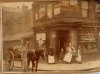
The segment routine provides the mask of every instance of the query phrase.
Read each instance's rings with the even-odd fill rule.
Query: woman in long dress
[[[79,45],[77,52],[77,57],[75,59],[77,60],[75,61],[81,64],[82,62],[81,51],[81,47]]]
[[[48,63],[50,64],[54,64],[55,62],[54,52],[52,48],[49,49],[48,58]]]
[[[68,47],[66,47],[67,51],[67,53],[66,53],[64,58],[63,61],[69,63],[71,63],[73,51],[71,43],[70,42]]]

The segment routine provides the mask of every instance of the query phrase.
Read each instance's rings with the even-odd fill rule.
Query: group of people
[[[68,45],[69,46],[65,46],[66,52],[62,50],[64,50],[62,47],[61,52],[60,54],[62,54],[59,56],[63,57],[61,59],[63,62],[71,64],[73,61],[78,63],[81,64],[82,63],[81,50],[80,52],[81,48],[79,45],[77,49],[74,48],[70,42]],[[53,49],[51,49],[49,50],[48,59],[48,63],[55,63],[55,59]]]
[[[64,62],[69,63],[73,63],[71,62],[75,61],[81,64],[82,62],[81,51],[80,53],[81,47],[79,45],[77,49],[76,49],[73,47],[71,43],[70,42],[68,47],[66,47],[67,51],[63,59]]]

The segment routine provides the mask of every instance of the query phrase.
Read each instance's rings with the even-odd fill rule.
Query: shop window
[[[83,1],[81,2],[82,8],[82,17],[88,17],[88,1]]]
[[[84,53],[88,53],[97,52],[97,48],[96,37],[96,33],[95,29],[91,28],[85,28],[87,29],[82,29],[80,32],[80,44],[82,48],[84,51]]]
[[[43,7],[39,9],[39,16],[41,19],[44,15],[45,17],[45,7]]]
[[[53,8],[52,4],[48,4],[47,7],[47,15],[50,19],[53,15]]]
[[[37,34],[36,35],[36,41],[37,39],[38,46],[41,46],[45,44],[46,40],[46,33],[39,33]]]
[[[70,0],[70,5],[77,5],[78,4],[78,0]]]

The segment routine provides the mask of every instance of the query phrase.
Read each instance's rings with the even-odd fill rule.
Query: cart
[[[22,66],[21,53],[22,52],[17,49],[9,48],[8,47],[6,58],[7,56],[5,63],[6,61],[6,67],[8,71],[12,71],[15,66],[14,67],[15,62],[13,61],[21,61],[21,68]]]

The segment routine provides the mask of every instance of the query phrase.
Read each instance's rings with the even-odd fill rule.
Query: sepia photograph
[[[44,72],[94,72],[99,72],[100,70],[100,0],[29,0],[29,1],[13,0],[7,1],[5,0],[5,2],[2,2],[2,7],[0,11],[2,11],[2,25],[0,30],[2,31],[1,35],[2,35],[1,41],[2,47],[1,45],[2,57],[2,72],[5,73],[16,73],[23,72],[21,73]]]

